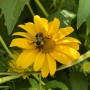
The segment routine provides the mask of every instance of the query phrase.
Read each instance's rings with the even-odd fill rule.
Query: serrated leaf
[[[8,30],[8,34],[12,34],[10,33],[12,32],[15,25],[23,9],[25,5],[25,4],[29,3],[29,0],[0,0],[0,6],[1,10],[4,15],[5,19],[5,25],[6,25]]]
[[[47,90],[51,88],[51,89],[54,88],[58,88],[62,90],[69,90],[67,86],[63,83],[55,80],[53,80],[47,83],[46,84],[45,89]]]
[[[85,22],[87,18],[90,14],[90,0],[79,0],[79,6],[77,16],[77,28],[79,28],[83,22]]]
[[[88,83],[87,79],[84,74],[79,72],[73,71],[71,71],[70,75],[70,79],[72,90],[88,90]]]

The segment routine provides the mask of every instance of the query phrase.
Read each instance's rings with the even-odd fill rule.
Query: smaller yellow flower
[[[13,59],[8,62],[10,69],[9,67],[8,72],[15,73],[21,73],[26,72],[26,70],[21,68],[21,67],[18,66],[16,62],[17,58],[19,55],[19,53],[15,51],[14,50],[14,55],[16,58],[16,60],[13,60]],[[27,75],[25,75],[24,74],[23,79],[25,79],[29,76]]]
[[[16,60],[11,60],[10,59],[9,64],[10,67],[8,71],[11,72],[17,72],[18,73],[25,72],[25,70],[20,67],[16,64]]]
[[[90,62],[86,61],[88,62],[84,62],[82,66],[82,70],[85,72],[89,73],[90,71]]]

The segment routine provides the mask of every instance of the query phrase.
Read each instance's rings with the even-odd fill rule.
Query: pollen
[[[54,41],[50,38],[44,38],[43,42],[44,42],[43,46],[40,50],[45,53],[48,53],[54,50],[55,45]]]

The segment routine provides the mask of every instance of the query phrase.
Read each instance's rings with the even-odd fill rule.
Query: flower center
[[[55,45],[53,40],[49,38],[44,38],[44,43],[42,49],[42,51],[46,53],[51,52],[54,48]]]
[[[37,48],[41,51],[45,53],[49,53],[50,52],[54,49],[55,44],[53,40],[48,36],[49,37],[44,37],[43,33],[37,33],[35,37],[36,37],[36,43],[35,43]]]

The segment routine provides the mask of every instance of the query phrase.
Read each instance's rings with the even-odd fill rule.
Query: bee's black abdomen
[[[39,42],[36,42],[36,45],[39,45],[37,46],[41,45],[41,41],[37,41]]]
[[[43,33],[39,32],[40,33],[37,33],[35,37],[36,37],[36,45],[40,47],[41,46],[43,45]]]

